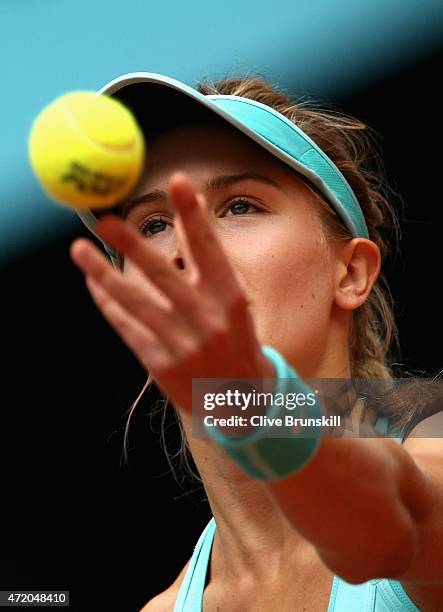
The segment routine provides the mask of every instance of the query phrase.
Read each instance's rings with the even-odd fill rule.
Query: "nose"
[[[173,265],[177,267],[180,270],[184,270],[185,268],[184,259],[178,254],[173,257]]]

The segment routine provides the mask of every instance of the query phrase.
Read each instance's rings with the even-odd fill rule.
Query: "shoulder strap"
[[[334,575],[330,599],[327,612],[348,612],[352,611],[365,612],[369,612],[373,610],[373,591],[371,581],[356,585],[348,583],[337,576]]]
[[[393,431],[390,426],[389,419],[387,416],[381,416],[377,418],[375,426],[381,433],[385,435],[389,435],[396,441],[402,445],[404,437],[405,430],[403,429]]]
[[[377,599],[380,605],[374,609],[377,611],[382,609],[382,601],[385,605],[387,610],[391,610],[401,612],[421,612],[411,600],[399,581],[388,579],[381,579],[377,584]]]
[[[214,517],[212,517],[202,533],[196,545],[187,570],[177,596],[174,607],[173,612],[200,612],[202,608],[203,595],[206,579],[207,570],[216,526]]]

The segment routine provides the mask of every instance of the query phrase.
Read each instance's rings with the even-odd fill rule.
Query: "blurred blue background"
[[[128,0],[121,2],[106,0],[32,0],[3,0],[0,4],[1,95],[0,184],[0,264],[71,231],[79,222],[72,210],[55,204],[45,195],[33,175],[27,159],[27,140],[32,121],[42,108],[66,91],[78,89],[96,90],[115,77],[128,72],[143,71],[164,73],[192,85],[203,76],[221,78],[227,70],[241,74],[252,69],[288,88],[304,94],[335,97],[358,90],[418,60],[443,42],[443,2],[439,0],[297,0],[280,0],[278,4],[262,0],[225,1],[217,4],[200,0],[160,3],[147,0]]]

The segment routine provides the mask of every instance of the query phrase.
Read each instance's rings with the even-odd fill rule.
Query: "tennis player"
[[[288,438],[270,437],[267,423],[241,436],[205,424],[206,436],[192,436],[192,379],[274,379],[274,392],[286,392],[291,381],[302,391],[308,379],[391,380],[389,349],[396,326],[380,267],[391,246],[387,226],[395,227],[396,219],[389,193],[382,188],[381,169],[368,170],[376,145],[368,126],[356,119],[295,100],[260,76],[226,78],[214,84],[202,81],[195,89],[164,75],[140,72],[116,78],[99,91],[120,99],[133,110],[146,136],[148,154],[143,177],[132,194],[100,219],[91,211],[78,211],[83,221],[104,245],[111,263],[90,240],[79,238],[71,245],[70,256],[85,275],[87,286],[98,308],[179,414],[182,430],[204,486],[213,515],[185,566],[170,587],[147,603],[142,611],[205,612],[329,611],[333,612],[443,611],[443,439],[422,436],[441,425],[442,405],[414,420],[404,402],[366,411],[355,396],[348,415],[349,423],[372,428],[374,436],[326,436],[321,427],[308,439],[295,429]],[[283,414],[274,404],[268,414]]]

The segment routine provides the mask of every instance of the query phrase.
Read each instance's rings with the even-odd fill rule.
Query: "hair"
[[[395,257],[399,252],[400,228],[400,214],[403,210],[403,200],[389,185],[386,176],[377,132],[361,120],[345,114],[329,103],[318,106],[313,99],[302,97],[295,102],[283,88],[272,84],[261,75],[253,74],[243,77],[226,77],[216,82],[202,79],[195,88],[204,95],[222,94],[245,97],[272,107],[302,129],[330,158],[348,181],[360,204],[369,232],[369,238],[379,247],[383,264],[388,254]],[[352,312],[352,325],[349,348],[351,371],[351,378],[390,380],[394,375],[394,359],[400,358],[400,346],[394,312],[394,302],[383,272],[381,273],[364,303]],[[352,238],[347,228],[324,197],[316,195],[317,207],[326,238],[332,241],[344,241]],[[193,472],[188,459],[193,461],[178,411],[172,406],[181,431],[181,447],[177,454],[186,465],[189,472],[198,482],[202,483],[201,478]],[[398,403],[386,408],[387,413],[394,418],[397,426],[404,426],[411,418],[411,409],[403,403],[403,408],[398,412]],[[145,390],[155,381],[149,373],[148,379],[132,407],[126,424],[124,451],[127,459],[126,442],[130,418]],[[167,459],[175,476],[162,432],[162,441]],[[165,397],[162,412],[163,424],[169,399]]]

